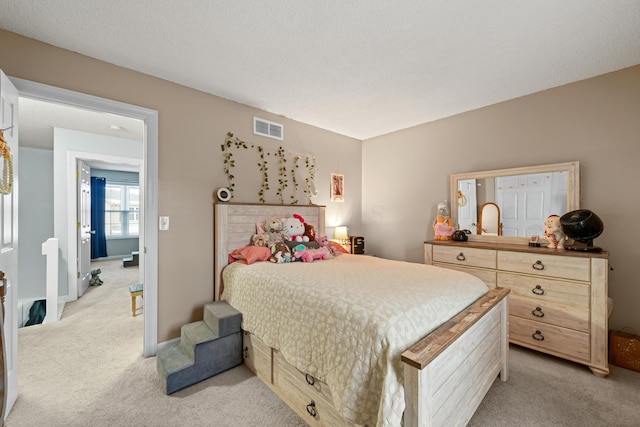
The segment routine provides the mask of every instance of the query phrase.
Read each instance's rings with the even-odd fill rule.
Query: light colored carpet
[[[487,426],[497,427],[530,426],[544,426],[635,427],[640,426],[640,373],[614,366],[610,366],[611,373],[605,378],[595,377],[587,367],[516,346],[512,345],[510,351],[510,375],[508,381],[504,383],[498,380],[494,383],[469,424],[474,427]]]
[[[92,262],[92,268],[101,268],[104,285],[90,288],[82,298],[66,305],[61,321],[53,324],[31,326],[19,330],[19,397],[7,420],[7,426],[158,426],[305,426],[303,421],[242,365],[170,396],[165,395],[157,375],[155,358],[141,357],[143,316],[132,317],[128,285],[138,283],[138,268],[122,268],[122,261]],[[507,383],[495,382],[469,426],[640,426],[640,373],[613,366],[611,376],[605,379],[594,377],[587,368],[513,346],[510,360],[511,376]]]

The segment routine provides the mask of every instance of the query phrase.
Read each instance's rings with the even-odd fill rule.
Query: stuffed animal
[[[562,230],[560,222],[560,216],[556,215],[549,215],[545,222],[545,237],[548,243],[547,248],[554,248],[563,249],[565,243],[571,243],[567,241],[567,237]]]
[[[264,234],[267,234],[269,241],[271,244],[284,241],[285,234],[283,233],[282,226],[282,221],[277,218],[272,218],[264,222],[263,226]]]
[[[309,239],[309,241],[315,241],[316,239],[316,232],[314,226],[310,224],[304,223],[305,230],[303,234],[303,236],[307,236]]]
[[[261,234],[256,234],[252,236],[250,244],[251,246],[268,247],[270,246],[269,237],[269,235],[265,233]]]
[[[103,284],[103,281],[100,279],[99,274],[101,274],[101,269],[95,269],[97,270],[93,270],[90,272],[91,276],[89,284],[91,286],[99,286]]]
[[[293,217],[285,218],[281,219],[283,233],[286,235],[285,239],[296,242],[309,242],[309,237],[304,235],[305,229],[304,224],[304,220],[299,214],[294,214]]]
[[[271,245],[271,251],[272,255],[270,261],[274,263],[287,263],[292,261],[292,257],[291,252],[288,246],[283,242],[276,242]]]
[[[291,253],[291,262],[299,261],[303,260],[299,257],[301,256],[296,257],[296,253],[300,253],[305,250],[309,249],[304,243],[300,243],[293,246],[291,246],[285,242],[289,248]]]
[[[327,236],[321,236],[316,239],[318,243],[321,248],[327,248],[331,256],[335,257],[341,254],[342,253],[336,250]]]
[[[316,259],[323,260],[331,259],[331,255],[326,247],[316,249],[306,249],[301,251],[297,251],[293,254],[295,258],[300,259],[304,262],[311,262]]]
[[[437,216],[434,226],[435,240],[451,240],[454,232],[455,232],[451,218],[450,219],[449,209],[446,201],[438,203]]]

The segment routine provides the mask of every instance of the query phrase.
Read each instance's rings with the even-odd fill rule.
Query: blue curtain
[[[91,177],[91,230],[95,231],[91,238],[91,258],[94,259],[107,256],[105,225],[105,207],[106,185],[106,179],[101,177]]]

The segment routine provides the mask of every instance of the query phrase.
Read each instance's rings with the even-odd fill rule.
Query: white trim
[[[158,215],[158,204],[157,200],[158,184],[158,111],[150,109],[43,84],[17,78],[9,77],[18,90],[20,95],[35,99],[63,104],[135,118],[144,121],[144,159],[140,169],[141,180],[140,185],[144,195],[144,212],[141,216],[141,232],[140,240],[143,245],[143,254],[140,258],[140,267],[144,274],[145,297],[143,301],[144,319],[143,354],[146,357],[155,356],[157,349],[157,338],[158,312],[157,308],[158,294],[158,231],[155,226]],[[73,260],[75,271],[75,258],[68,257]]]
[[[179,343],[181,339],[180,337],[165,341],[164,341],[158,344],[158,350],[160,350],[168,347],[172,347],[178,344],[180,344]]]

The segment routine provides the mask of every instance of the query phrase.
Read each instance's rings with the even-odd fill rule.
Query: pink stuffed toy
[[[433,227],[434,228],[435,240],[451,240],[452,236],[455,231],[453,225],[452,220],[449,215],[449,209],[446,201],[438,203],[437,217]]]
[[[329,251],[325,248],[321,248],[317,249],[308,249],[300,251],[296,251],[293,257],[301,259],[304,262],[312,262],[316,259],[322,260],[326,260],[331,258]]]
[[[336,256],[340,255],[340,252],[335,249],[329,240],[327,236],[321,236],[316,239],[318,243],[321,248],[326,248],[330,254],[332,256]]]

